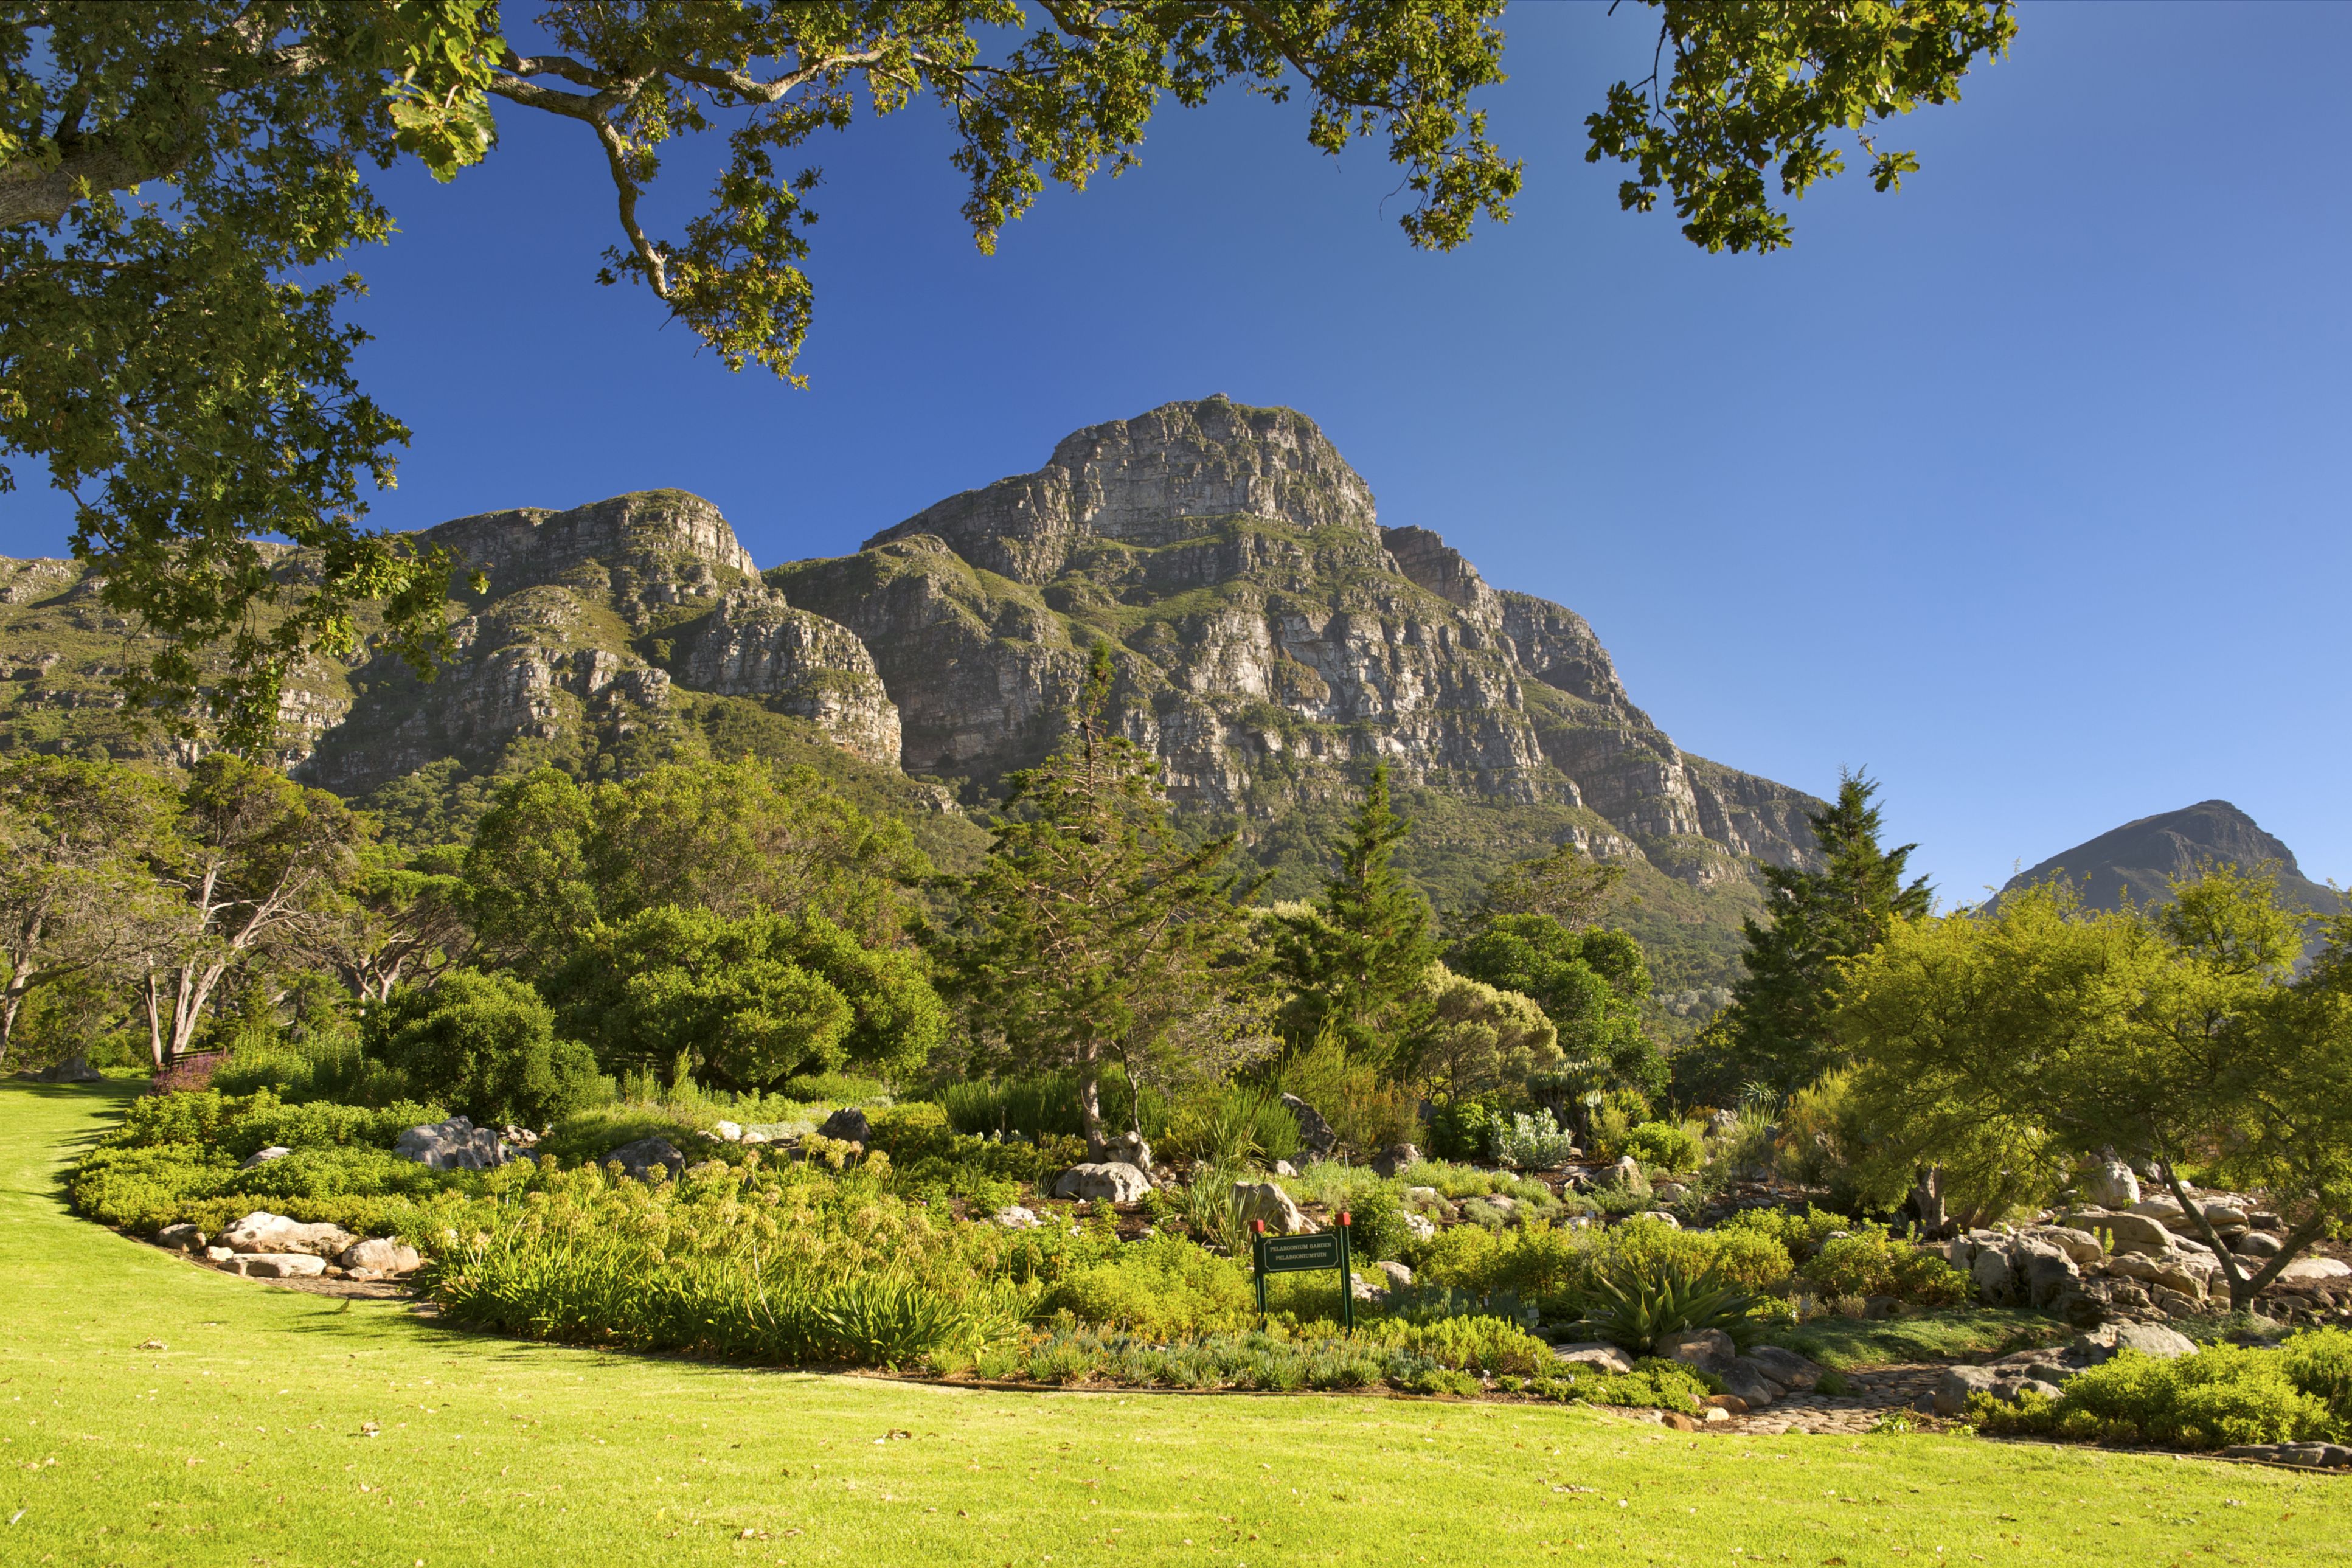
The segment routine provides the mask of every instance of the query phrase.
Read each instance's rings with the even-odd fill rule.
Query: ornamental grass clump
[[[2331,1328],[2293,1336],[2276,1350],[2216,1344],[2173,1361],[2128,1352],[2068,1378],[2058,1399],[2027,1393],[2013,1405],[1980,1394],[1971,1402],[1970,1416],[1983,1432],[2122,1446],[2149,1446],[2205,1452],[2242,1444],[2352,1440],[2352,1410],[2346,1402],[2347,1373],[2352,1370],[2352,1333]]]

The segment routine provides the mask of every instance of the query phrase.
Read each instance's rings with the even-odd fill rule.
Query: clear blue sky
[[[1140,170],[1081,195],[1054,192],[984,259],[962,232],[938,119],[915,110],[824,144],[808,391],[718,367],[641,292],[592,282],[611,226],[609,187],[585,128],[509,110],[492,161],[446,189],[412,174],[387,182],[403,233],[359,262],[373,282],[366,373],[416,439],[375,521],[404,528],[515,503],[562,507],[634,488],[679,485],[717,500],[761,564],[841,552],[944,495],[1039,465],[1067,430],[1212,391],[1310,414],[1371,482],[1385,522],[1440,531],[1498,584],[1558,598],[1591,619],[1637,700],[1686,749],[1820,793],[1853,764],[1881,777],[1891,824],[1948,896],[1962,896],[2121,821],[2220,795],[2289,842],[2311,876],[2352,881],[2352,680],[2347,680],[2347,153],[2352,153],[2352,6],[2028,5],[2013,58],[1969,79],[1966,101],[1895,122],[1925,167],[1892,197],[1849,175],[1800,206],[1797,248],[1766,258],[1701,254],[1664,216],[1620,215],[1613,171],[1583,163],[1581,121],[1612,79],[1647,69],[1653,12],[1522,4],[1508,16],[1510,83],[1488,93],[1495,137],[1529,165],[1517,219],[1449,257],[1412,253],[1393,226],[1395,174],[1370,143],[1336,163],[1304,144],[1302,110],[1241,99],[1156,121]],[[0,500],[0,551],[58,553],[66,511],[37,488]]]

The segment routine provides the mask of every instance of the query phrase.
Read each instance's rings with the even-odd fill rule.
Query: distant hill
[[[2168,882],[2205,863],[2221,863],[2250,870],[2267,861],[2277,863],[2283,901],[2315,912],[2332,915],[2343,907],[2343,896],[2302,874],[2294,852],[2230,802],[2212,800],[2133,821],[2053,857],[2011,879],[2002,893],[2061,879],[2072,885],[2088,909],[2116,910],[2128,898],[2139,905],[2169,900]]]

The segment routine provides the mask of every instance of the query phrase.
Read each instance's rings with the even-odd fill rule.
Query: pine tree
[[[1216,1075],[1273,1047],[1262,1026],[1255,978],[1244,957],[1247,920],[1237,900],[1246,889],[1223,866],[1235,843],[1230,837],[1189,848],[1180,843],[1155,787],[1157,761],[1125,738],[1107,732],[1102,715],[1115,675],[1108,643],[1096,644],[1071,742],[1038,767],[1014,774],[990,855],[967,884],[958,917],[938,948],[943,985],[961,1005],[982,1058],[974,1066],[1076,1072],[1086,1136],[1097,1150],[1104,1138],[1098,1080],[1107,1063],[1119,1062],[1134,1083],[1186,1072]]]
[[[1424,977],[1439,952],[1431,905],[1391,864],[1395,846],[1410,833],[1412,823],[1393,813],[1385,763],[1375,766],[1364,801],[1339,851],[1338,867],[1311,914],[1286,917],[1276,939],[1276,963],[1297,994],[1289,1013],[1293,1037],[1312,1039],[1328,1026],[1354,1058],[1390,1060],[1417,1026]]]
[[[1896,921],[1925,916],[1932,906],[1932,892],[1925,878],[1904,881],[1914,844],[1885,850],[1880,847],[1881,810],[1872,803],[1879,785],[1857,772],[1843,774],[1837,800],[1827,811],[1810,816],[1826,864],[1817,872],[1767,866],[1767,921],[1744,922],[1746,976],[1734,986],[1734,1002],[1711,1024],[1700,1047],[1719,1087],[1762,1083],[1782,1093],[1802,1087],[1842,1060],[1828,1028],[1838,981],[1837,963],[1875,949]]]

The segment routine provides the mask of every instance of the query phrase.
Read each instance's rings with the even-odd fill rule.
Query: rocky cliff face
[[[484,775],[542,758],[590,772],[625,769],[680,749],[714,700],[753,703],[868,761],[953,783],[973,802],[1056,743],[1095,640],[1109,639],[1118,669],[1114,721],[1163,761],[1165,784],[1181,809],[1271,844],[1286,819],[1350,805],[1375,760],[1410,790],[1518,815],[1432,831],[1526,847],[1563,840],[1661,872],[1688,889],[1748,888],[1755,861],[1801,865],[1813,853],[1803,794],[1683,752],[1628,696],[1605,649],[1582,618],[1559,605],[1496,589],[1433,531],[1381,526],[1370,489],[1308,418],[1215,398],[1168,405],[1069,436],[1043,468],[949,499],[874,537],[855,555],[781,565],[761,575],[715,507],[681,490],[635,493],[561,512],[525,508],[455,520],[426,534],[488,584],[452,601],[456,657],[428,682],[389,658],[323,671],[289,700],[318,742],[299,765],[320,784],[360,795],[433,767]],[[71,563],[16,562],[0,568],[0,659],[16,676],[0,730],[13,743],[58,746],[78,732],[121,752],[104,680],[127,628],[106,625]]]
[[[1497,802],[1569,806],[1569,835],[1597,852],[1648,859],[1694,885],[1743,878],[1749,859],[1799,864],[1811,852],[1809,796],[1682,752],[1627,696],[1606,651],[1580,616],[1529,595],[1496,592],[1433,531],[1380,527],[1369,488],[1304,416],[1210,398],[1083,430],[1061,442],[1045,468],[950,499],[874,537],[856,556],[780,566],[765,577],[787,600],[855,630],[900,711],[907,769],[966,781],[975,794],[1050,750],[1095,638],[1113,640],[1119,670],[1113,716],[1128,735],[1161,756],[1170,794],[1184,807],[1246,822],[1278,817],[1303,800],[1350,795],[1375,759],[1405,783]]]

